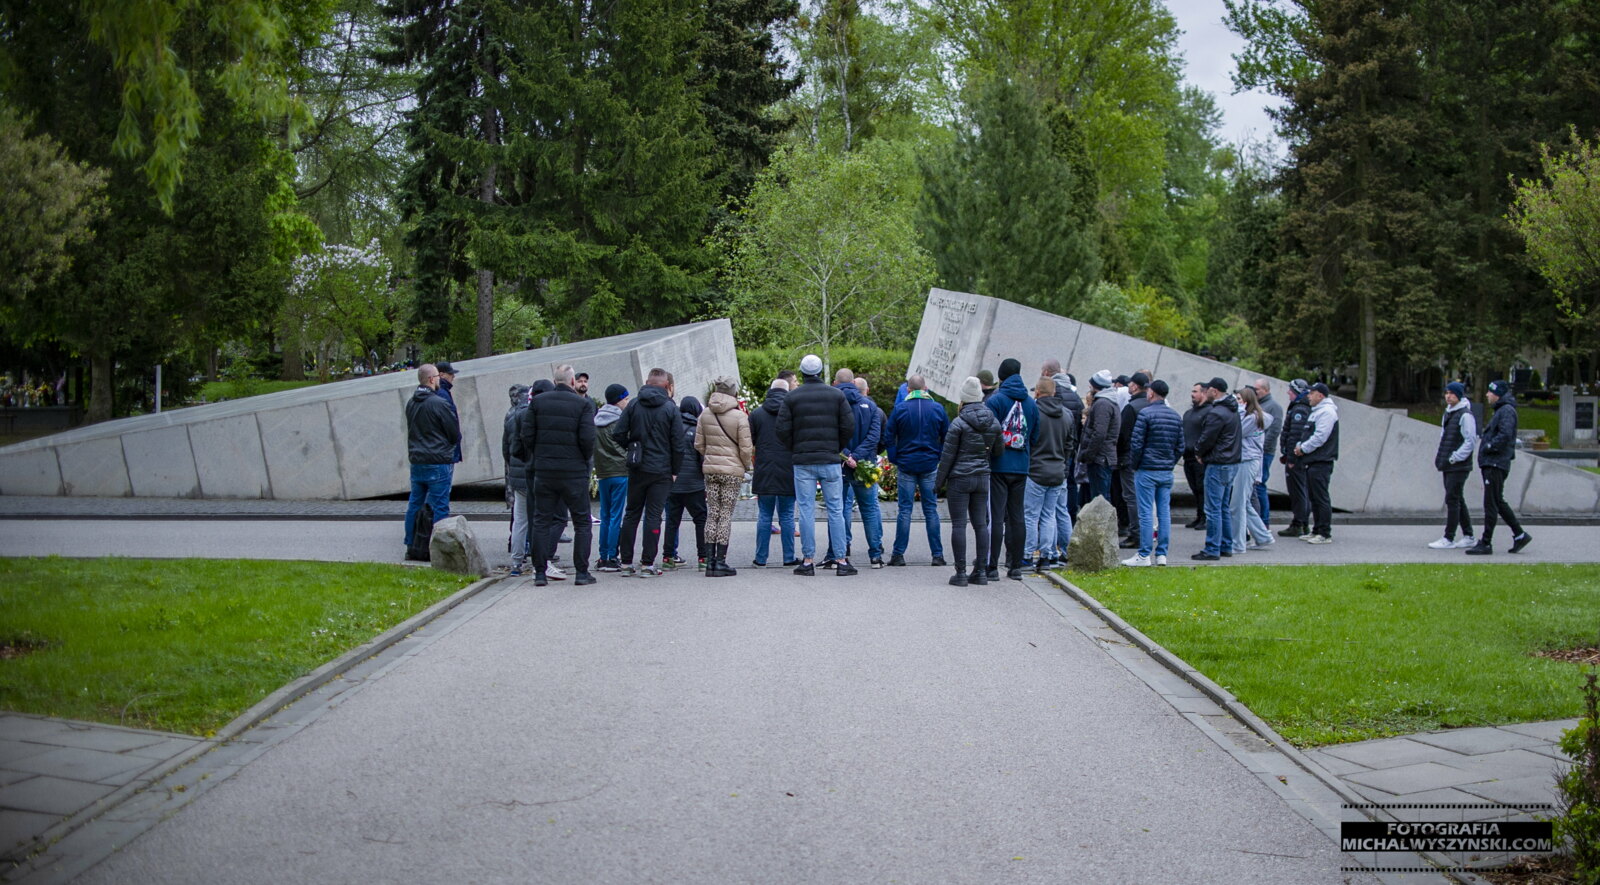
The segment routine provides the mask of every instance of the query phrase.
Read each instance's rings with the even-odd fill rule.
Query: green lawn
[[[1557,409],[1553,407],[1534,406],[1518,403],[1518,430],[1543,430],[1553,446],[1559,438],[1559,414]],[[1436,425],[1440,424],[1444,409],[1442,404],[1423,407],[1411,407],[1406,410],[1409,417]]]
[[[1120,616],[1226,688],[1298,746],[1313,746],[1438,729],[1573,717],[1580,714],[1580,667],[1530,656],[1530,651],[1600,644],[1600,565],[1392,565],[1340,566],[1127,569],[1102,575],[1071,575],[1071,579]]]
[[[0,658],[0,709],[202,735],[210,734],[273,691],[469,584],[470,578],[433,570],[374,564],[201,560],[65,559],[0,559],[0,645],[35,649],[18,657]]]

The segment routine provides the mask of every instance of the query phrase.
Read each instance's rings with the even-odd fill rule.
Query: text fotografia
[[[1341,852],[1447,852],[1510,853],[1554,852],[1552,824],[1547,821],[1453,822],[1347,822],[1341,824]]]

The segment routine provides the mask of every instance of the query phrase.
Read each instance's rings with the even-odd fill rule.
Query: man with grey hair
[[[546,586],[555,539],[559,536],[559,525],[569,513],[574,523],[573,562],[577,571],[574,584],[580,586],[596,582],[587,570],[592,533],[590,518],[589,475],[596,434],[593,402],[573,391],[574,368],[565,364],[554,371],[555,388],[533,398],[521,416],[519,432],[522,451],[529,464],[532,479],[529,500],[533,514],[531,530],[535,586]]]
[[[1272,417],[1270,424],[1270,430],[1266,435],[1263,448],[1262,466],[1258,483],[1254,486],[1255,504],[1264,524],[1270,524],[1270,504],[1267,485],[1270,474],[1270,467],[1277,455],[1284,415],[1283,405],[1272,398],[1270,382],[1267,378],[1258,377],[1252,382],[1257,394],[1258,406]]]
[[[449,517],[449,499],[454,463],[461,436],[454,409],[439,393],[440,373],[434,364],[424,364],[418,368],[418,387],[405,407],[408,436],[408,455],[411,487],[405,519],[406,559],[418,561],[429,561],[429,555],[416,530],[418,515],[426,505],[431,514],[430,524]]]

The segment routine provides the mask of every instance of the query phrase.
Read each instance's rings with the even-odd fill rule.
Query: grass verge
[[[1315,746],[1439,729],[1574,717],[1580,713],[1580,668],[1531,656],[1536,651],[1595,644],[1600,624],[1600,565],[1392,565],[1131,569],[1100,575],[1069,576],[1114,612],[1226,688],[1297,746]]]
[[[12,650],[0,657],[0,709],[207,736],[273,691],[466,586],[473,579],[434,570],[375,564],[207,560],[69,559],[64,558],[0,559],[0,647]]]

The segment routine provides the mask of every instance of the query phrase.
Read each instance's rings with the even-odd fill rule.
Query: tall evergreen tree
[[[699,56],[701,66],[695,82],[704,85],[704,113],[712,136],[718,145],[721,167],[724,171],[723,197],[737,199],[747,193],[778,143],[780,137],[793,123],[792,113],[775,113],[772,108],[790,97],[800,85],[800,77],[787,77],[785,61],[778,55],[774,41],[775,28],[793,19],[799,8],[798,0],[708,0]]]

